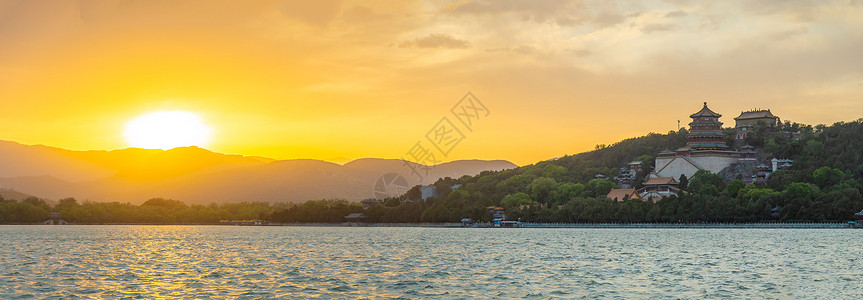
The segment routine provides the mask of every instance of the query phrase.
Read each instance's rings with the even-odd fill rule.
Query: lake
[[[333,227],[285,227],[85,225],[77,226],[0,226],[0,294],[4,299],[51,298],[128,298],[147,299],[163,297],[264,299],[275,298],[430,298],[453,299],[497,298],[829,298],[863,299],[863,230],[839,229],[548,229]]]

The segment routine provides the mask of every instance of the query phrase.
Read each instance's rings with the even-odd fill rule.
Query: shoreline
[[[59,225],[31,224],[0,224],[1,225],[28,225],[63,226],[74,225],[89,226],[112,225],[167,226],[221,226],[232,227],[236,226],[245,227],[276,227],[280,226],[295,227],[413,227],[436,228],[500,228],[504,229],[519,228],[530,228],[534,229],[551,228],[611,229],[850,229],[847,222],[830,222],[820,223],[814,222],[752,223],[527,223],[520,223],[515,227],[495,227],[485,224],[465,226],[461,223],[451,223],[270,223],[258,225],[197,224],[184,224],[180,223],[172,224],[138,223],[75,224]]]

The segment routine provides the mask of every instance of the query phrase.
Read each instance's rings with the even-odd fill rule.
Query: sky
[[[653,132],[665,133],[689,122],[688,117],[706,102],[728,127],[742,110],[769,109],[784,121],[823,125],[863,118],[863,1],[405,1],[169,1],[86,1],[0,0],[0,139],[78,150],[117,149],[131,146],[123,136],[124,126],[136,117],[158,111],[187,111],[198,115],[212,130],[206,149],[224,153],[264,156],[279,159],[322,159],[341,163],[363,157],[408,158],[423,150],[437,154],[435,160],[504,159],[522,165],[593,149],[596,144],[607,144]],[[460,110],[468,103],[483,110]]]

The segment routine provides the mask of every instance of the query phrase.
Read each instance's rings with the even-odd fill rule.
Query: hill
[[[0,189],[0,199],[11,200],[20,201],[34,196],[16,191],[11,189]]]
[[[766,182],[746,185],[739,179],[729,180],[702,170],[689,179],[684,193],[652,201],[629,200],[618,202],[604,197],[615,186],[614,182],[601,178],[613,178],[620,167],[633,160],[645,161],[647,165],[637,178],[638,183],[651,167],[655,155],[664,149],[674,149],[686,145],[686,129],[666,134],[652,134],[622,141],[609,146],[597,146],[596,150],[497,172],[484,172],[479,175],[441,180],[435,183],[441,196],[422,202],[409,202],[393,207],[378,206],[368,211],[370,222],[453,222],[466,217],[481,220],[491,220],[486,206],[503,206],[509,219],[540,222],[703,222],[802,221],[831,221],[846,220],[863,207],[863,143],[863,119],[850,122],[839,122],[829,126],[811,126],[787,122],[776,127],[757,126],[744,141],[756,147],[767,157],[791,158],[795,162],[790,169],[773,172]],[[401,199],[415,197],[416,191],[404,194]],[[460,188],[452,192],[449,187],[460,183]],[[800,132],[795,137],[787,132]]]
[[[279,161],[266,158],[223,154],[196,147],[182,147],[169,150],[127,149],[108,151],[74,151],[43,146],[29,146],[11,142],[0,142],[1,186],[48,199],[58,199],[69,197],[92,201],[113,201],[137,203],[156,197],[179,199],[191,204],[198,203],[255,201],[278,202],[300,202],[312,199],[344,199],[355,201],[374,196],[374,182],[385,173],[396,173],[404,177],[410,185],[432,183],[440,177],[474,175],[485,170],[500,170],[517,167],[508,161],[483,161],[477,160],[455,161],[429,167],[422,181],[411,173],[402,160],[386,159],[360,159],[341,165],[318,160],[289,160]]]
[[[159,180],[243,166],[260,165],[274,160],[266,158],[220,154],[196,147],[184,147],[168,150],[131,148],[108,151],[101,150],[77,151],[39,145],[25,145],[9,141],[0,141],[0,177],[17,177],[50,176],[60,180],[71,182],[81,182],[97,180],[113,176],[120,178],[148,180]]]

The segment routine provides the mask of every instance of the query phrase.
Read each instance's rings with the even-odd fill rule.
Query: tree
[[[544,177],[553,179],[556,181],[560,181],[565,180],[567,175],[568,171],[567,169],[561,166],[554,165],[550,165],[546,166],[543,171],[541,176]]]
[[[721,176],[709,172],[705,170],[698,170],[692,177],[688,184],[688,191],[700,194],[715,195],[724,188],[724,181]]]
[[[811,183],[795,182],[789,185],[781,194],[782,200],[785,201],[784,216],[786,220],[804,220],[818,214],[814,210],[813,201],[820,191],[818,187]]]
[[[687,187],[689,183],[689,181],[685,174],[681,174],[678,181],[679,181],[678,187],[683,190],[687,190]]]
[[[786,170],[778,170],[771,173],[767,180],[767,186],[774,190],[783,190],[790,184],[794,181],[794,174]]]
[[[508,208],[513,208],[517,207],[521,205],[538,205],[539,203],[532,200],[530,196],[526,193],[518,192],[518,193],[506,195],[501,201],[501,206]]]
[[[595,179],[589,180],[587,185],[587,189],[590,193],[589,197],[603,197],[609,193],[611,189],[615,188],[617,186],[612,182],[605,179],[600,179]]]
[[[565,182],[561,182],[556,184],[556,185],[550,196],[549,204],[562,204],[566,203],[573,198],[578,196],[584,191],[585,187],[583,184],[577,183]]]
[[[422,198],[422,194],[421,189],[422,185],[416,185],[407,191],[405,195],[407,199],[412,200],[419,200]]]
[[[826,189],[838,183],[846,177],[844,172],[838,169],[827,166],[823,166],[813,171],[812,175],[813,181],[818,186],[822,189]]]
[[[526,174],[521,174],[510,177],[503,181],[498,184],[498,189],[502,190],[503,192],[508,194],[517,192],[522,191],[526,191],[529,184],[533,182],[536,177],[532,175]]]
[[[22,203],[27,203],[33,205],[33,206],[45,209],[50,209],[50,207],[43,199],[36,197],[31,197],[28,197],[23,200],[22,199]]]
[[[528,187],[530,191],[532,198],[533,199],[541,203],[548,203],[548,198],[551,193],[555,188],[557,184],[555,180],[551,178],[545,177],[539,177],[532,182]]]
[[[734,179],[727,185],[723,191],[723,193],[732,197],[737,197],[739,191],[746,186],[742,180],[738,179]]]
[[[177,200],[169,199],[157,198],[153,198],[144,202],[141,206],[148,206],[159,207],[169,209],[178,209],[187,208],[187,205],[181,201]]]

